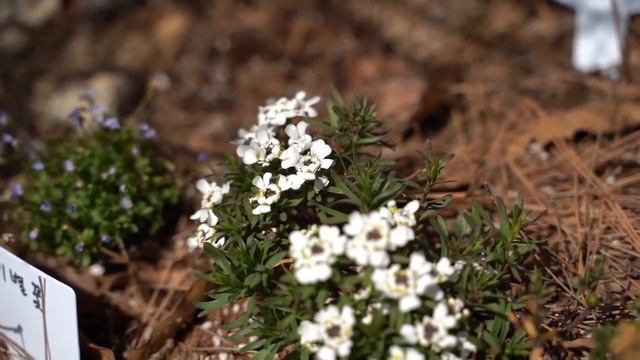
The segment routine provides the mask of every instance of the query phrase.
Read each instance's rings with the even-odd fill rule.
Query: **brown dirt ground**
[[[640,87],[635,79],[640,75],[640,19],[632,20],[623,79],[618,82],[577,74],[571,68],[572,12],[547,1],[431,1],[285,0],[272,2],[223,0],[219,1],[163,1],[127,6],[104,16],[84,16],[78,10],[82,1],[67,1],[65,9],[43,28],[33,31],[29,50],[0,60],[0,104],[22,122],[31,135],[45,134],[53,125],[38,116],[31,106],[35,83],[44,78],[56,84],[105,70],[125,73],[143,89],[162,83],[161,89],[129,99],[129,110],[143,102],[141,114],[158,130],[160,139],[184,173],[194,177],[217,168],[217,160],[234,150],[229,143],[238,129],[254,123],[256,108],[269,97],[291,94],[300,89],[329,98],[334,87],[347,96],[365,96],[378,105],[379,114],[387,119],[395,149],[388,152],[406,169],[415,168],[424,139],[431,139],[436,152],[456,154],[444,176],[450,181],[436,190],[454,194],[453,215],[475,200],[487,203],[492,195],[512,201],[521,192],[529,211],[540,219],[529,229],[533,237],[547,240],[548,276],[558,290],[553,302],[546,306],[547,318],[540,328],[556,330],[555,343],[567,358],[578,357],[591,346],[585,339],[594,323],[629,316],[624,305],[639,293],[640,237]],[[169,244],[154,261],[131,260],[125,264],[113,264],[102,279],[66,267],[59,274],[79,290],[83,337],[86,353],[105,359],[106,347],[135,358],[210,359],[240,357],[219,326],[242,309],[233,307],[198,319],[190,302],[207,287],[194,281],[191,268],[207,268],[184,250],[183,241],[195,227],[183,216]],[[577,290],[577,280],[602,257],[607,274],[598,284],[601,306],[588,310],[583,293]],[[187,192],[188,204],[195,204],[196,194],[192,188]],[[208,155],[211,161],[196,161],[199,152]],[[55,267],[53,259],[42,259],[42,263]]]

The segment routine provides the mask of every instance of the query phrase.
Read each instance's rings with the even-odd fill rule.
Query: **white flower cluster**
[[[431,317],[426,316],[420,324],[405,324],[400,331],[408,347],[392,346],[389,350],[389,359],[424,360],[426,356],[415,345],[438,352],[444,359],[457,359],[454,349],[462,356],[474,352],[475,348],[463,334],[453,335],[449,332],[456,328],[460,319],[469,314],[460,299],[445,299],[445,295],[439,284],[455,280],[464,263],[458,262],[454,264],[446,257],[434,263],[427,261],[423,254],[417,252],[410,255],[408,268],[392,263],[388,252],[404,247],[415,238],[413,227],[417,224],[415,215],[419,207],[419,201],[412,201],[402,208],[398,207],[395,201],[390,201],[386,206],[367,214],[356,212],[351,214],[341,234],[339,227],[323,225],[314,225],[305,230],[292,232],[289,237],[290,245],[289,253],[294,261],[293,268],[297,281],[302,284],[311,284],[325,281],[331,278],[334,265],[339,256],[344,256],[360,267],[373,266],[372,279],[373,286],[383,297],[397,300],[400,312],[409,312],[419,308],[423,303],[421,297],[425,297],[438,301]],[[352,308],[345,307],[341,312],[334,306],[329,306],[315,315],[315,322],[303,321],[299,329],[301,343],[316,354],[317,359],[332,359],[348,356],[350,352],[352,327],[355,322]],[[369,304],[368,312],[360,321],[365,325],[371,323],[374,308],[385,310],[382,303]],[[354,300],[366,300],[370,295],[372,289],[368,288],[354,295]]]
[[[194,237],[190,237],[187,241],[187,247],[192,251],[203,246],[204,242],[209,242],[218,247],[224,246],[225,238],[214,239],[216,232],[215,227],[219,220],[213,211],[216,205],[218,205],[222,202],[224,195],[230,191],[230,181],[220,186],[215,182],[210,182],[205,179],[200,179],[196,184],[197,189],[202,193],[201,208],[189,218],[199,222],[200,224]]]
[[[420,203],[415,199],[401,209],[397,208],[395,201],[390,201],[387,206],[368,214],[364,214],[357,212],[351,214],[348,221],[343,230],[350,238],[346,251],[347,256],[359,265],[370,265],[374,267],[383,267],[389,265],[390,259],[387,251],[403,247],[416,237],[412,228],[416,222],[415,215]]]
[[[397,208],[395,201],[390,201],[387,206],[368,214],[355,212],[350,215],[349,221],[343,228],[344,236],[337,227],[324,225],[312,227],[306,230],[292,232],[289,237],[290,243],[290,255],[294,261],[294,268],[296,279],[303,284],[310,284],[328,280],[331,276],[332,270],[332,264],[336,261],[336,256],[345,255],[358,265],[371,265],[377,268],[387,266],[389,262],[388,250],[394,250],[405,245],[416,237],[411,227],[416,224],[415,213],[418,209],[419,203],[414,200],[401,209]],[[259,179],[254,184],[260,189],[261,199],[270,200],[279,196],[278,187],[269,188],[264,186],[265,181]],[[269,206],[266,201],[260,203],[260,198],[256,198],[261,206]],[[268,180],[272,177],[269,173],[264,175]],[[281,174],[279,182],[284,181]],[[427,291],[427,284],[423,291]],[[268,194],[264,193],[269,190]]]
[[[336,261],[336,256],[343,255],[346,242],[346,238],[340,234],[339,228],[334,226],[321,225],[319,226],[313,226],[307,230],[292,232],[289,237],[290,243],[290,256],[295,260],[294,269],[294,273],[297,280],[302,284],[310,284],[328,280],[332,274],[332,269],[331,265]]]
[[[246,165],[258,164],[264,167],[269,167],[277,160],[278,174],[268,172],[256,177],[252,183],[259,189],[250,201],[257,204],[253,211],[255,215],[271,212],[271,205],[280,198],[280,193],[289,189],[298,190],[306,181],[313,181],[314,189],[318,191],[325,187],[329,181],[327,177],[317,173],[321,170],[330,168],[334,161],[328,158],[333,149],[321,139],[313,139],[307,132],[308,124],[302,120],[295,124],[287,122],[294,118],[307,117],[312,118],[317,116],[317,111],[312,107],[321,100],[317,96],[306,100],[306,93],[301,91],[296,94],[294,98],[281,98],[259,108],[257,124],[248,130],[243,129],[239,130],[238,139],[234,142],[237,146],[236,153]],[[284,133],[288,138],[286,142],[281,142],[277,136],[281,127],[284,127]],[[278,181],[271,183],[272,177]]]
[[[456,275],[457,271],[448,258],[442,258],[435,264],[428,262],[422,254],[418,253],[413,253],[410,257],[410,263],[408,268],[402,268],[396,264],[392,265],[388,268],[383,268],[375,269],[372,278],[375,287],[387,297],[399,300],[399,308],[401,312],[408,312],[419,308],[422,303],[419,296],[425,296],[437,300],[441,300],[445,295],[437,284],[451,280]]]
[[[315,314],[314,321],[302,321],[299,327],[299,332],[302,344],[312,351],[316,352],[316,358],[322,360],[333,360],[337,357],[347,357],[350,353],[352,345],[351,337],[353,332],[353,326],[356,320],[353,309],[347,306],[340,309],[334,305],[330,305]]]
[[[409,344],[417,344],[424,348],[429,348],[440,353],[441,359],[446,359],[453,360],[466,358],[472,353],[476,351],[475,345],[468,340],[466,334],[462,332],[455,335],[450,332],[458,326],[459,320],[469,315],[468,310],[464,309],[464,303],[459,299],[450,299],[441,301],[436,305],[431,316],[424,316],[421,322],[413,324],[406,324],[401,327],[400,332],[404,340]],[[457,349],[460,355],[455,355],[452,351]]]

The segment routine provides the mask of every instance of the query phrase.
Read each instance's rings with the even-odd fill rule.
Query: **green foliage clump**
[[[8,172],[12,162],[15,162],[17,150],[19,143],[18,139],[12,125],[6,112],[0,109],[0,169],[3,173]]]
[[[254,353],[253,359],[297,358],[407,359],[512,358],[525,357],[536,343],[513,321],[514,315],[525,311],[525,303],[544,301],[551,291],[538,272],[531,272],[536,245],[524,232],[527,220],[520,200],[510,209],[498,199],[495,203],[497,218],[477,204],[451,222],[438,215],[451,201],[450,196],[434,197],[428,193],[438,182],[446,161],[435,159],[427,148],[422,172],[408,180],[397,175],[393,162],[380,157],[387,138],[373,106],[357,99],[346,105],[339,97],[330,105],[328,121],[308,119],[317,115],[298,94],[295,99],[281,99],[260,109],[258,126],[239,135],[238,159],[230,158],[224,187],[201,179],[197,187],[204,193],[202,208],[193,217],[201,222],[195,241],[203,245],[204,253],[213,260],[212,271],[201,278],[216,285],[210,300],[197,304],[206,313],[238,301],[246,301],[247,311],[226,327],[237,330],[231,341],[257,337],[241,350]],[[320,131],[307,138],[307,121]],[[285,113],[286,122],[276,116]],[[319,165],[308,170],[315,160]]]
[[[144,132],[128,128],[121,128],[117,118],[110,117],[96,106],[81,108],[72,114],[72,119],[78,127],[76,132],[64,138],[52,141],[45,152],[31,155],[31,164],[25,171],[20,186],[20,195],[15,194],[13,216],[21,227],[23,243],[31,250],[72,258],[76,263],[84,266],[107,254],[119,253],[130,242],[155,232],[163,225],[163,219],[170,206],[176,204],[179,193],[175,183],[173,165],[159,155],[156,143],[149,138],[153,130],[145,125]]]

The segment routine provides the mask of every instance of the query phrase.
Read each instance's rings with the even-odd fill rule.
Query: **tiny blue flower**
[[[72,172],[75,170],[75,166],[72,160],[68,159],[67,159],[63,161],[64,170],[67,172]]]
[[[203,162],[207,160],[208,159],[208,155],[206,153],[202,152],[198,152],[197,157],[197,161],[199,162]]]
[[[122,193],[128,192],[127,186],[123,184],[122,184],[120,185],[119,186],[119,191]]]
[[[12,135],[7,133],[3,133],[2,135],[2,139],[3,143],[4,143],[12,147],[12,148],[16,148],[18,144],[18,140],[13,136]]]
[[[106,244],[111,242],[111,236],[110,236],[107,234],[102,234],[100,238],[100,240],[101,242]]]
[[[69,205],[67,209],[70,214],[73,215],[77,214],[79,208],[77,204],[73,204],[73,203]]]
[[[39,234],[39,230],[38,229],[34,229],[29,232],[29,238],[32,240],[38,239],[37,238]]]
[[[4,127],[8,125],[8,117],[5,111],[0,110],[0,127]]]
[[[140,151],[139,147],[135,146],[137,147],[133,147],[131,152],[134,156],[138,156],[140,155]]]
[[[133,204],[131,198],[128,196],[126,196],[122,198],[120,202],[120,205],[122,208],[127,210],[132,208],[133,206]]]
[[[142,123],[139,127],[139,132],[142,137],[146,139],[154,139],[158,136],[156,130],[146,123]]]
[[[24,194],[23,186],[21,184],[17,183],[12,183],[11,186],[11,198],[15,200],[16,199],[20,197]]]
[[[43,171],[45,167],[44,168],[44,164],[40,161],[35,161],[33,164],[33,169],[39,172]]]
[[[74,126],[78,127],[82,127],[83,125],[84,120],[78,108],[73,109],[68,116],[70,121]]]
[[[95,92],[93,89],[89,88],[88,88],[79,96],[79,100],[86,101],[92,103],[95,101]]]
[[[95,105],[90,108],[91,116],[92,120],[96,123],[100,125],[104,125],[106,108],[102,105]]]
[[[78,252],[83,252],[85,247],[84,243],[77,243],[74,247],[75,251]]]
[[[52,206],[50,202],[48,201],[44,201],[46,202],[41,203],[40,208],[40,210],[47,213],[51,211],[52,210]]]
[[[116,130],[120,129],[120,124],[117,118],[113,117],[112,117],[105,119],[103,126],[108,129],[112,130]]]

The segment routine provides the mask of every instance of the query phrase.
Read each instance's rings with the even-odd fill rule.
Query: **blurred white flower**
[[[414,348],[402,348],[396,345],[390,346],[388,360],[424,360],[425,356],[416,349]]]
[[[383,267],[389,265],[389,257],[386,251],[388,247],[390,230],[388,222],[377,211],[366,215],[354,211],[349,217],[348,223],[343,227],[344,233],[350,236],[347,246],[346,251],[347,256],[359,265],[371,265],[375,267]]]
[[[281,162],[281,167],[284,169],[288,169],[296,166],[299,161],[301,157],[301,151],[302,153],[301,147],[297,144],[291,144],[287,149],[282,152],[280,156]]]
[[[88,271],[90,275],[96,277],[100,277],[104,275],[105,271],[105,269],[103,265],[96,263],[97,264],[93,264],[88,267]]]
[[[399,265],[395,264],[386,269],[377,269],[373,271],[372,279],[375,287],[387,297],[399,300],[399,308],[401,312],[408,312],[416,309],[420,307],[421,301],[419,296],[424,295],[439,301],[443,297],[443,293],[439,287],[436,279],[432,274],[433,265],[426,260],[422,254],[418,253],[413,253],[410,258],[410,263],[408,268],[401,269]]]
[[[203,246],[205,242],[209,242],[213,243],[212,241],[214,237],[216,232],[214,228],[210,225],[206,223],[201,223],[197,229],[195,236],[188,238],[186,244],[189,251],[193,251]],[[220,245],[220,246],[224,245],[224,239]]]
[[[202,223],[207,223],[213,226],[217,224],[218,220],[217,216],[213,212],[214,207],[222,202],[224,195],[230,191],[230,181],[220,186],[215,182],[209,182],[205,179],[200,179],[196,184],[196,186],[203,195],[201,202],[201,208],[189,218],[193,220],[197,220]]]
[[[437,262],[435,269],[436,275],[437,273],[438,282],[443,282],[451,280],[457,275],[457,271],[456,267],[452,265],[451,261],[448,258],[444,257]]]
[[[288,142],[289,145],[295,145],[299,146],[300,151],[304,151],[308,149],[311,145],[312,141],[312,137],[305,133],[309,125],[303,121],[299,121],[296,125],[292,124],[288,124],[285,128],[285,134],[289,137]]]
[[[400,333],[407,342],[411,344],[419,344],[424,347],[429,347],[436,351],[454,348],[458,343],[458,338],[448,332],[457,326],[457,322],[456,318],[448,313],[448,308],[446,302],[439,302],[433,310],[433,315],[424,317],[421,322],[413,325],[406,324],[401,327]]]
[[[328,280],[331,277],[332,269],[331,265],[336,261],[336,256],[343,254],[346,238],[340,234],[340,229],[334,226],[320,225],[319,227],[315,226],[306,231],[295,231],[291,233],[289,237],[290,245],[290,255],[294,260],[294,273],[297,280],[302,284],[309,284]]]
[[[316,96],[306,100],[306,92],[300,91],[295,94],[294,100],[295,106],[294,104],[294,109],[296,112],[297,116],[306,116],[310,118],[314,118],[318,115],[317,112],[313,106],[320,101],[320,97]]]
[[[316,358],[322,360],[333,360],[339,357],[346,357],[350,354],[352,345],[351,337],[353,333],[353,326],[355,323],[355,317],[352,307],[346,306],[341,309],[334,305],[330,305],[319,311],[314,317],[314,321],[302,321],[298,329],[300,337],[301,344],[316,353]]]
[[[409,227],[415,226],[416,222],[415,214],[419,208],[420,203],[416,199],[406,204],[404,208],[398,208],[395,200],[392,200],[387,203],[386,207],[382,207],[380,210],[384,217],[388,219],[390,223],[397,226],[401,225]]]

